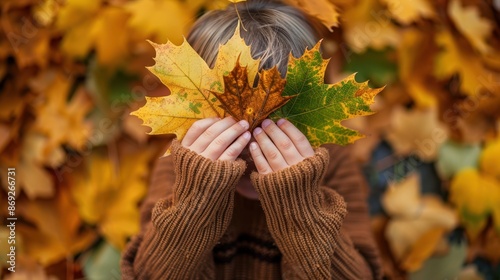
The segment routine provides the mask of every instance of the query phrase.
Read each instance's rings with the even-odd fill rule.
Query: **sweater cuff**
[[[273,204],[278,203],[275,207],[280,207],[285,211],[299,214],[303,211],[302,207],[304,204],[319,211],[320,203],[320,194],[319,187],[320,181],[329,163],[329,154],[327,150],[323,148],[316,148],[314,156],[304,159],[302,162],[279,171],[267,174],[259,174],[255,171],[251,176],[252,182],[259,194],[259,199],[265,204],[268,202]]]
[[[179,141],[174,140],[171,147],[176,177],[174,188],[173,204],[178,207],[183,204],[192,205],[191,203],[196,203],[196,205],[201,206],[206,203],[212,203],[218,201],[223,196],[225,196],[235,189],[236,185],[246,169],[246,164],[243,160],[239,159],[235,161],[213,161],[202,156],[182,146]]]

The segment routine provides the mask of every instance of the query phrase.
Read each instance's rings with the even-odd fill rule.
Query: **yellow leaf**
[[[129,16],[123,9],[115,7],[108,7],[102,9],[97,20],[93,26],[92,32],[95,37],[95,46],[97,53],[98,61],[104,65],[116,65],[123,61],[123,59],[128,55],[129,41],[129,33],[123,29],[127,22]]]
[[[337,27],[339,22],[338,20],[339,14],[337,8],[334,4],[327,0],[286,0],[285,2],[298,8],[304,11],[310,16],[317,18],[321,23],[331,31],[333,31],[331,27]]]
[[[404,156],[415,154],[422,160],[431,161],[435,159],[440,146],[448,137],[446,127],[438,120],[438,113],[436,108],[432,108],[407,110],[401,107],[397,107],[393,109],[391,125],[387,130],[387,139],[391,144],[394,149],[396,154]]]
[[[48,149],[51,150],[63,144],[66,144],[76,149],[83,149],[86,143],[91,131],[90,123],[85,120],[85,116],[90,110],[92,105],[86,93],[82,88],[76,92],[69,102],[65,101],[70,93],[71,81],[62,74],[58,72],[47,71],[39,78],[46,80],[46,85],[38,89],[45,94],[46,98],[43,103],[37,106],[35,112],[38,114],[34,124],[34,130],[49,137]]]
[[[383,8],[374,0],[358,1],[358,5],[354,5],[348,8],[343,14],[341,20],[344,31],[344,38],[349,47],[356,52],[362,52],[370,47],[379,50],[389,46],[397,46],[400,40],[398,32],[395,27],[391,22],[391,19],[384,13],[373,12],[376,11],[383,11]]]
[[[448,11],[450,17],[457,28],[470,42],[478,51],[485,54],[493,51],[486,41],[491,34],[494,27],[492,23],[486,19],[481,17],[478,7],[470,6],[466,7],[461,5],[459,0],[453,0],[449,2]]]
[[[151,134],[175,134],[180,141],[191,125],[198,119],[217,116],[222,117],[224,114],[223,110],[219,107],[220,103],[212,92],[223,93],[223,74],[229,73],[234,67],[239,56],[242,67],[246,65],[249,72],[249,82],[252,83],[258,69],[259,61],[252,58],[250,54],[250,49],[241,37],[238,26],[233,36],[225,45],[220,47],[214,68],[210,69],[207,64],[185,40],[179,47],[170,42],[162,45],[152,43],[156,51],[155,65],[147,68],[154,74],[170,89],[172,95],[165,97],[146,97],[147,104],[131,114],[143,119],[145,125],[152,128]]]
[[[460,88],[466,94],[473,97],[479,95],[482,90],[487,90],[493,93],[498,92],[498,84],[495,80],[499,77],[498,73],[491,71],[484,67],[484,66],[479,58],[464,46],[460,46],[449,31],[442,31],[436,35],[437,44],[441,47],[441,50],[436,57],[434,73],[438,79],[450,79],[454,74],[459,74],[461,83]]]
[[[394,18],[401,23],[407,25],[418,20],[420,17],[427,18],[434,18],[436,15],[434,10],[431,4],[426,0],[382,0],[388,7],[389,10]]]
[[[24,201],[18,204],[17,210],[19,214],[36,226],[36,228],[19,223],[16,229],[23,238],[24,248],[24,253],[35,259],[45,266],[52,264],[62,259],[73,256],[77,253],[81,252],[93,243],[97,236],[94,231],[86,230],[82,230],[82,221],[65,185],[59,189],[55,198],[51,200],[46,200]]]
[[[182,44],[183,36],[195,17],[195,11],[191,11],[191,6],[180,1],[162,0],[140,0],[127,3],[124,7],[132,16],[128,22],[128,25],[141,34],[143,38],[148,38],[154,41],[163,43],[169,40],[176,44]]]
[[[65,159],[65,154],[60,146],[52,147],[48,138],[30,129],[24,134],[22,145],[21,157],[18,168],[18,182],[20,187],[27,196],[28,198],[33,199],[41,197],[47,198],[54,196],[54,184],[52,176],[45,170],[44,166],[58,167]]]
[[[234,3],[243,2],[247,0],[227,0],[230,2]]]
[[[250,132],[263,121],[268,115],[291,99],[293,97],[284,97],[281,94],[285,86],[285,79],[282,78],[276,67],[269,70],[263,70],[260,75],[258,85],[255,89],[248,83],[247,67],[241,67],[238,62],[234,69],[226,76],[224,76],[224,93],[214,93],[220,102],[224,111],[232,116],[237,120],[247,120],[250,125]]]
[[[435,252],[436,248],[448,230],[446,227],[437,227],[430,230],[424,234],[411,246],[410,251],[404,258],[402,261],[401,266],[404,270],[411,272],[416,271],[421,268],[423,263]]]
[[[398,48],[399,68],[400,79],[406,87],[406,89],[418,107],[426,108],[429,107],[433,107],[437,104],[437,100],[433,92],[429,87],[427,76],[432,70],[432,60],[434,56],[430,55],[430,51],[432,51],[431,40],[429,32],[422,32],[422,30],[414,29],[409,29],[403,33],[402,41]]]
[[[451,183],[450,192],[450,200],[458,209],[461,220],[471,238],[475,239],[485,226],[488,218],[492,211],[500,203],[499,194],[500,187],[497,181],[490,177],[482,175],[475,169],[464,169],[455,175]]]
[[[146,178],[152,153],[147,151],[142,151],[133,155],[128,155],[119,161],[119,165],[115,165],[106,157],[94,153],[88,160],[85,170],[75,174],[73,187],[71,191],[82,218],[88,223],[97,226],[101,234],[113,245],[118,248],[123,249],[128,238],[139,231],[139,213],[138,204],[146,192]]]
[[[496,139],[496,140],[491,142],[487,144],[482,153],[480,159],[480,166],[481,170],[486,174],[495,178],[500,181],[500,139]]]
[[[7,49],[12,51],[11,54],[15,57],[16,63],[21,69],[31,66],[38,66],[42,68],[46,67],[49,61],[49,55],[51,35],[50,30],[36,26],[34,22],[30,20],[31,14],[26,11],[26,9],[16,9],[11,6],[7,5],[2,10],[2,15],[1,22],[3,31],[1,36],[8,42]],[[1,46],[5,48],[7,46]]]
[[[94,48],[96,49],[98,60],[101,64],[114,66],[122,62],[128,53],[130,33],[123,30],[127,23],[129,15],[124,9],[112,6],[101,6],[101,1],[90,1],[87,6],[79,0],[69,1],[61,10],[56,23],[59,29],[66,32],[61,43],[61,48],[65,54],[77,58],[83,58]]]

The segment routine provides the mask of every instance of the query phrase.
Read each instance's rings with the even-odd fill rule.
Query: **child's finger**
[[[236,123],[236,121],[232,117],[228,117],[214,123],[204,131],[197,138],[188,148],[199,154],[200,154],[208,147],[211,142],[215,139],[223,132]]]
[[[206,148],[201,154],[207,158],[214,160],[218,159],[227,148],[241,135],[249,128],[249,124],[245,119],[234,124],[222,132],[214,139],[210,143]]]
[[[274,172],[260,149],[259,145],[255,142],[251,142],[249,148],[250,152],[254,163],[258,172],[261,174],[266,174]]]
[[[233,161],[239,156],[250,140],[251,136],[250,132],[246,131],[235,140],[222,154],[218,159],[224,161],[224,160]]]
[[[296,127],[290,122],[284,119],[277,120],[278,127],[291,139],[297,149],[304,158],[310,157],[314,155],[314,150],[305,135]]]
[[[268,136],[269,136],[284,158],[289,166],[294,165],[302,161],[304,158],[299,152],[292,141],[271,119],[267,119],[262,122],[262,127]]]
[[[193,123],[191,127],[188,130],[181,142],[182,146],[187,147],[191,146],[196,139],[208,128],[216,122],[220,120],[219,118],[206,118],[197,121]]]
[[[273,171],[277,171],[286,168],[288,165],[281,153],[271,140],[266,134],[264,130],[259,127],[254,129],[254,136],[262,152]]]

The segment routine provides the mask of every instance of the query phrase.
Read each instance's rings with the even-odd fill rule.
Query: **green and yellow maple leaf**
[[[165,97],[146,97],[147,104],[132,114],[142,119],[144,124],[152,128],[151,134],[175,134],[179,140],[183,138],[190,126],[197,120],[209,117],[224,117],[224,112],[213,92],[224,93],[223,77],[233,69],[238,59],[242,65],[247,67],[249,83],[252,84],[257,73],[260,61],[253,59],[250,53],[250,47],[246,45],[240,34],[239,25],[232,37],[225,45],[220,46],[219,51],[214,67],[210,68],[207,64],[185,40],[179,47],[170,42],[161,45],[152,43],[156,51],[155,64],[148,69],[160,79],[170,90],[171,94]]]
[[[343,145],[353,142],[362,137],[360,133],[342,126],[341,121],[359,116],[369,115],[373,113],[368,106],[374,102],[374,98],[383,88],[372,89],[368,86],[368,82],[360,83],[355,81],[354,74],[334,84],[324,84],[324,76],[329,60],[323,59],[319,50],[320,42],[310,50],[307,50],[301,58],[290,57],[286,78],[287,82],[283,92],[283,96],[297,96],[272,114],[272,119],[286,118],[304,133],[313,146],[319,146],[326,143],[333,143]]]

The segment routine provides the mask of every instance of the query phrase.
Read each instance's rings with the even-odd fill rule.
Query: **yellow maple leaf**
[[[408,29],[403,34],[401,43],[398,47],[399,69],[400,78],[409,94],[412,98],[418,107],[433,107],[437,104],[437,100],[433,93],[433,89],[430,90],[427,76],[432,70],[432,63],[434,56],[430,55],[433,47],[432,44],[432,33],[428,32],[423,32],[417,29]]]
[[[91,108],[92,104],[89,99],[86,92],[82,88],[76,92],[68,103],[67,98],[70,93],[70,88],[72,81],[65,77],[62,73],[49,71],[44,73],[39,79],[45,80],[41,86],[37,90],[45,93],[45,99],[43,103],[36,106],[35,111],[37,116],[33,129],[47,136],[49,139],[47,150],[51,150],[62,144],[66,144],[76,149],[82,149],[86,143],[91,131],[91,125],[84,119]]]
[[[457,207],[462,223],[465,225],[467,232],[472,239],[475,239],[484,228],[492,211],[497,208],[500,203],[500,185],[495,179],[489,176],[482,174],[476,169],[468,168],[462,170],[455,175],[451,183],[450,190],[450,200]]]
[[[428,0],[382,0],[388,7],[389,10],[394,18],[401,23],[406,25],[416,21],[421,17],[426,18],[434,18],[436,15],[434,10],[431,4]]]
[[[11,54],[15,57],[17,65],[21,68],[25,68],[29,66],[40,66],[42,69],[46,67],[49,61],[50,44],[51,34],[49,30],[44,28],[40,28],[34,24],[31,20],[28,20],[31,16],[28,9],[25,7],[27,3],[19,3],[21,7],[16,7],[16,5],[5,5],[2,9],[2,32],[9,43],[7,46],[0,46],[1,47],[11,51]],[[2,56],[1,53],[4,52],[0,50],[0,57]]]
[[[488,143],[482,152],[480,159],[480,166],[481,170],[486,174],[495,178],[500,181],[500,138]]]
[[[381,5],[375,0],[366,0],[358,2],[358,5],[354,5],[346,9],[341,18],[342,25],[345,31],[343,34],[346,42],[353,51],[358,52],[362,52],[370,47],[379,50],[389,46],[397,46],[400,40],[398,32],[388,17],[383,14],[376,13],[373,11],[382,11]]]
[[[250,125],[250,131],[260,124],[268,115],[291,99],[294,96],[285,97],[281,95],[286,83],[279,72],[276,67],[269,70],[263,70],[259,76],[258,86],[254,89],[249,82],[246,67],[241,67],[238,61],[235,67],[227,76],[224,76],[224,93],[220,93],[214,92],[225,112],[231,115],[237,120],[247,120]]]
[[[459,0],[453,0],[449,2],[448,9],[448,14],[457,28],[470,42],[478,51],[485,54],[493,51],[486,41],[492,33],[494,27],[492,23],[486,19],[481,17],[479,10],[476,6],[472,6],[464,7],[461,5]]]
[[[457,41],[449,31],[441,31],[436,36],[436,42],[441,48],[440,52],[437,54],[435,64],[434,73],[437,78],[444,79],[451,78],[454,74],[459,74],[461,83],[460,88],[466,94],[473,97],[479,95],[483,89],[494,93],[498,91],[498,84],[496,80],[499,75],[495,72],[491,71],[485,67],[480,59],[470,50],[464,46],[460,46]]]
[[[443,142],[447,139],[447,132],[445,126],[439,121],[437,109],[432,107],[424,109],[407,110],[401,107],[397,107],[393,109],[390,127],[387,131],[387,139],[391,144],[396,154],[404,156],[415,154],[422,160],[431,161],[435,159],[437,155],[438,149]]]
[[[113,6],[101,6],[101,1],[95,0],[87,2],[83,2],[80,0],[68,1],[61,9],[56,22],[57,28],[66,33],[61,42],[61,48],[65,54],[77,58],[84,58],[92,49],[96,48],[97,57],[99,62],[104,65],[116,65],[122,62],[128,53],[129,43],[129,32],[124,32],[123,28],[127,23],[129,15],[124,9]]]
[[[63,149],[59,146],[51,146],[50,141],[47,137],[30,129],[24,133],[25,134],[23,138],[21,156],[18,167],[18,182],[21,190],[26,194],[28,198],[33,199],[41,197],[44,198],[52,197],[55,191],[53,178],[47,170],[45,170],[45,166],[49,166],[55,168],[59,166],[65,159],[65,154]]]
[[[310,16],[314,17],[320,20],[321,23],[331,31],[332,31],[332,27],[337,27],[339,22],[339,13],[336,6],[328,0],[286,0],[285,2],[298,8],[302,10]]]
[[[16,225],[16,229],[20,234],[23,239],[23,253],[35,259],[45,266],[49,265],[66,258],[71,257],[87,248],[96,240],[97,236],[94,231],[86,229],[82,229],[82,220],[79,216],[78,212],[70,195],[67,186],[62,186],[58,191],[54,199],[49,200],[20,201],[16,205],[17,213],[30,222],[34,224],[36,228],[21,223]]]
[[[192,22],[195,17],[196,10],[193,10],[191,5],[187,5],[187,3],[179,1],[163,0],[139,0],[127,3],[124,7],[131,15],[128,25],[134,30],[142,35],[142,38],[148,38],[154,41],[163,43],[169,40],[176,44],[182,43],[183,35]]]
[[[179,140],[183,138],[188,129],[196,120],[209,117],[224,116],[223,110],[219,107],[220,103],[212,92],[224,92],[223,75],[229,73],[234,67],[238,58],[242,66],[247,66],[249,83],[252,84],[258,70],[259,60],[254,60],[250,53],[250,47],[246,45],[240,34],[238,25],[233,36],[226,44],[221,46],[214,66],[211,70],[206,63],[185,40],[179,47],[170,42],[161,45],[152,43],[156,51],[156,64],[147,68],[155,75],[170,89],[171,95],[164,97],[146,97],[146,104],[138,110],[131,113],[142,119],[146,125],[152,128],[151,134],[175,134]]]
[[[83,220],[90,224],[97,226],[101,234],[113,245],[118,248],[123,249],[128,238],[139,231],[139,215],[138,204],[146,192],[146,176],[148,172],[149,161],[153,154],[149,151],[142,151],[138,154],[128,155],[119,161],[119,165],[114,165],[110,159],[95,153],[90,156],[85,169],[80,171],[73,176],[73,185],[71,192]]]

